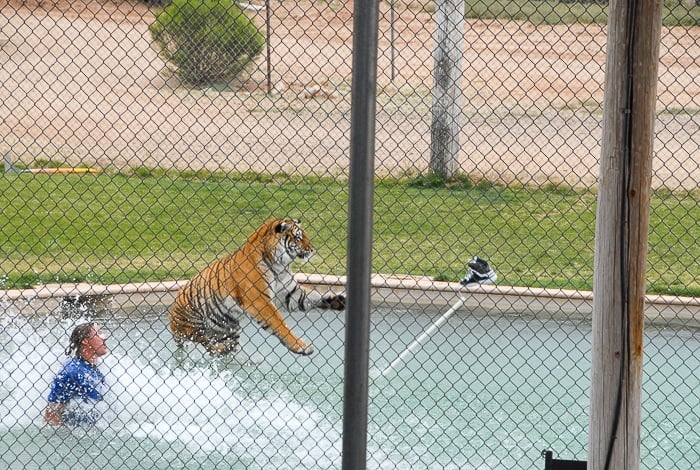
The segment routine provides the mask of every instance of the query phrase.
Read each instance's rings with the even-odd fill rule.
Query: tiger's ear
[[[278,223],[275,227],[275,233],[281,233],[286,231],[289,230],[290,226],[292,226],[288,223],[283,221]]]
[[[287,231],[291,228],[292,224],[286,221],[280,221],[275,227],[275,232],[277,233],[281,233]],[[295,224],[299,225],[301,224],[300,220],[295,219],[291,219],[291,221]]]

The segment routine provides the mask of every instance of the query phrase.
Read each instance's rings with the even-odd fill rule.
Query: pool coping
[[[424,276],[374,274],[371,278],[372,302],[375,306],[399,307],[433,313],[443,310],[463,297],[466,311],[488,314],[497,311],[504,314],[524,316],[589,319],[592,312],[593,292],[586,291],[493,285],[479,285],[464,287],[457,283],[438,281]],[[108,302],[112,305],[116,304],[128,310],[143,311],[143,306],[161,305],[165,308],[173,302],[177,291],[186,280],[107,285],[84,283],[71,283],[49,284],[30,289],[0,290],[0,303],[12,303],[20,313],[36,313],[40,310],[52,310],[64,299],[88,299],[94,302]],[[688,326],[700,326],[700,298],[671,296],[646,295],[645,314],[648,322],[679,323]],[[346,276],[298,273],[294,276],[299,283],[316,290],[342,292],[346,283]]]

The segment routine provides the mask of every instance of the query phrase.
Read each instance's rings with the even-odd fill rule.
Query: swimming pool
[[[41,416],[50,379],[62,360],[67,336],[79,319],[56,320],[51,316],[30,321],[6,313],[0,331],[0,428],[0,464],[9,469],[74,468],[87,460],[107,469],[199,468],[282,469],[329,469],[341,467],[344,333],[344,315],[317,312],[289,315],[290,325],[313,343],[317,351],[308,358],[287,353],[277,340],[251,323],[244,326],[242,349],[234,361],[212,361],[196,348],[179,362],[174,356],[175,346],[166,328],[164,310],[158,308],[135,316],[111,315],[99,320],[109,334],[110,354],[102,361],[110,386],[102,421],[94,428],[56,429],[43,426]],[[543,469],[542,449],[552,449],[559,458],[586,459],[589,394],[590,325],[584,321],[541,320],[508,315],[474,315],[462,309],[385,377],[380,373],[438,316],[399,309],[377,309],[372,315],[369,402],[368,468]],[[700,460],[698,422],[700,379],[700,342],[697,331],[646,328],[641,468],[694,468]]]

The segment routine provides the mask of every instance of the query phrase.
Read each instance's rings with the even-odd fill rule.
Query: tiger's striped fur
[[[181,288],[169,314],[169,327],[179,346],[186,340],[202,344],[212,356],[221,356],[237,350],[241,333],[241,321],[247,314],[257,321],[263,329],[269,329],[291,352],[306,355],[313,353],[313,347],[291,331],[281,314],[280,309],[305,311],[314,308],[341,310],[345,309],[345,297],[341,294],[322,294],[304,288],[295,281],[290,268],[292,262],[296,259],[309,259],[315,251],[298,220],[290,219],[270,219],[253,233],[239,250],[215,262],[196,275]]]

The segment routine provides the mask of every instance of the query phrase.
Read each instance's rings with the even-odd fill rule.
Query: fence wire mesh
[[[134,0],[6,0],[0,8],[0,146],[4,171],[0,177],[0,306],[0,461],[6,469],[55,468],[341,468],[344,313],[315,307],[340,307],[346,263],[353,2],[271,1],[234,4],[225,0],[177,0],[145,3]],[[563,458],[585,460],[588,435],[592,268],[603,105],[608,7],[605,2],[466,1],[456,94],[459,148],[457,173],[447,181],[431,170],[438,10],[445,1],[380,2],[376,134],[373,278],[368,451],[368,468],[544,468],[543,449]],[[700,149],[700,8],[695,2],[666,0],[661,44],[654,143],[642,407],[641,469],[697,468],[699,462],[700,356],[700,226]],[[167,319],[179,288],[200,271],[244,245],[256,228],[272,217],[299,218],[316,251],[310,263],[293,263],[296,278],[309,293],[283,314],[292,334],[268,317],[242,315],[224,328],[224,343],[240,333],[240,350],[214,359],[201,343],[178,346]],[[484,257],[499,276],[494,286],[459,287],[472,256]],[[215,282],[231,283],[222,270],[205,278],[195,297],[213,303]],[[229,309],[257,287],[237,264],[242,291],[221,302]],[[76,326],[94,322],[70,352],[98,365],[94,368],[66,356]],[[175,34],[163,44],[183,48],[167,57],[155,39],[159,22]],[[48,406],[64,425],[46,424]],[[218,28],[230,16],[242,27]],[[181,17],[168,9],[196,7]],[[462,295],[464,305],[445,317]]]

